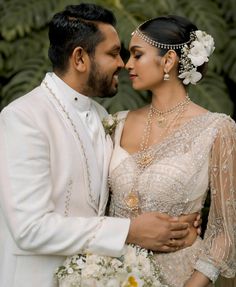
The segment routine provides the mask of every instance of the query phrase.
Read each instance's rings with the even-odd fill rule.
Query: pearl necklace
[[[135,217],[139,214],[140,210],[140,198],[137,185],[138,184],[138,180],[140,176],[147,167],[151,165],[155,158],[155,153],[154,149],[148,147],[149,137],[150,139],[151,130],[153,119],[154,110],[151,104],[148,113],[147,120],[142,138],[140,145],[140,151],[138,154],[136,162],[137,164],[137,169],[136,173],[134,177],[133,184],[131,189],[124,197],[124,201],[127,207],[132,213]],[[179,104],[173,108],[166,111],[163,113],[172,113],[176,112],[175,116],[170,123],[166,126],[164,131],[162,132],[161,137],[162,137],[165,131],[167,135],[171,128],[183,114],[186,108],[190,101],[188,96],[187,99]]]

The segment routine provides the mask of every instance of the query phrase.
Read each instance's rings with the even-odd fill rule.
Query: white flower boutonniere
[[[111,287],[134,287],[132,286],[141,287],[168,287],[161,283],[160,271],[159,270],[154,262],[153,253],[134,245],[126,245],[125,254],[119,258],[115,258],[107,256],[101,256],[92,254],[82,255],[75,255],[67,259],[62,266],[58,268],[55,274],[59,282],[60,287],[104,287],[104,286]]]
[[[105,132],[106,136],[107,134],[111,135],[114,131],[119,121],[117,117],[117,114],[111,115],[110,113],[107,117],[103,118],[102,122]]]

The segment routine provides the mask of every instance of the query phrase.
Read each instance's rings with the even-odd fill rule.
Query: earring
[[[170,76],[169,73],[165,72],[164,71],[164,75],[163,80],[166,81],[170,80]]]

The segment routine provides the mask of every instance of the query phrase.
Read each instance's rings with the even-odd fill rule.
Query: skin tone
[[[108,96],[113,96],[116,94],[118,87],[118,74],[120,69],[124,67],[124,63],[120,56],[120,51],[121,47],[119,38],[117,33],[113,26],[100,23],[99,28],[105,36],[105,39],[97,45],[95,53],[92,57],[81,47],[76,47],[73,52],[69,60],[69,66],[66,72],[60,76],[65,82],[78,92],[90,97],[99,96],[99,97]]]
[[[126,69],[128,69],[133,88],[137,90],[148,90],[152,92],[152,105],[160,110],[168,110],[184,100],[187,94],[186,89],[182,82],[178,77],[178,57],[175,51],[169,50],[163,57],[159,56],[157,48],[150,45],[136,35],[134,35],[131,39],[129,48],[130,52],[130,58],[126,65]],[[140,149],[140,143],[144,130],[149,106],[137,110],[129,112],[125,123],[121,141],[121,146],[131,154],[138,152]],[[208,111],[203,108],[191,102],[188,105],[181,118],[175,122],[172,128],[173,130],[178,128],[182,125],[190,120],[194,117],[200,116]],[[210,280],[200,272],[195,271],[191,277],[185,285],[185,287],[204,287],[209,286]],[[151,129],[151,133],[148,145],[150,146],[162,142],[167,135],[163,133],[163,128],[157,126],[154,120]],[[165,73],[169,73],[170,77],[170,81],[164,81],[163,78]],[[175,115],[168,115],[168,120],[171,121]]]
[[[97,25],[104,36],[104,40],[98,44],[95,50],[95,54],[91,57],[82,47],[76,47],[73,52],[69,60],[67,72],[61,73],[55,72],[60,76],[63,81],[75,90],[90,97],[97,96],[101,97],[105,95],[112,96],[117,92],[118,84],[118,71],[125,66],[120,56],[120,41],[117,32],[111,25],[100,23]],[[175,250],[192,244],[196,237],[196,229],[193,225],[199,226],[201,220],[196,213],[185,217],[173,218],[165,214],[161,214],[157,212],[151,212],[140,215],[131,221],[130,227],[126,242],[129,243],[134,243],[148,249],[165,252],[170,252]],[[169,240],[175,238],[174,243]],[[152,228],[156,226],[159,228]],[[91,77],[93,80],[91,83]]]

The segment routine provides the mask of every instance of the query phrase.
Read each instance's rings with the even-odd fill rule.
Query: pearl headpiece
[[[156,47],[160,49],[180,49],[185,45],[189,44],[193,39],[190,36],[190,40],[186,42],[178,44],[169,44],[161,43],[157,41],[152,39],[148,36],[143,33],[142,32],[139,28],[139,27],[134,31],[132,32],[132,36],[136,34],[137,35],[146,42],[151,45]],[[194,36],[193,34],[192,36]]]
[[[180,49],[181,53],[179,64],[179,78],[183,80],[183,84],[187,85],[190,83],[195,84],[202,78],[202,74],[198,71],[197,72],[197,67],[203,65],[204,63],[209,61],[208,57],[212,54],[215,48],[214,45],[214,41],[213,37],[205,32],[200,30],[192,31],[190,34],[190,38],[187,42],[176,44],[171,44],[161,43],[151,38],[143,33],[139,28],[142,24],[141,23],[132,34],[132,36],[136,35],[142,39],[149,44],[156,47],[160,49],[175,50]]]

